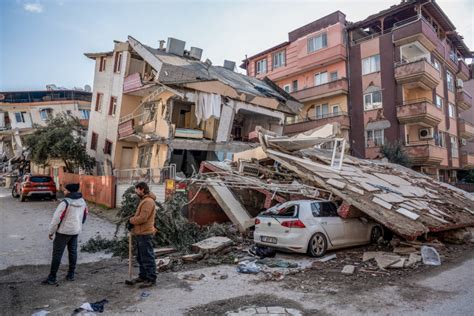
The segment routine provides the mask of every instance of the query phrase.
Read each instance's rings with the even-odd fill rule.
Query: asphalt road
[[[49,264],[51,259],[52,241],[48,239],[48,230],[51,219],[55,209],[59,202],[57,201],[31,201],[21,202],[17,199],[12,198],[10,191],[0,187],[0,270],[5,269],[10,266]],[[112,237],[115,230],[115,225],[92,214],[90,214],[83,228],[83,232],[79,236],[79,245],[85,242],[92,236],[99,234],[104,237]],[[79,252],[79,256],[78,263],[96,261],[110,256],[103,253],[91,254]],[[66,251],[63,257],[63,263],[67,263],[67,256]]]

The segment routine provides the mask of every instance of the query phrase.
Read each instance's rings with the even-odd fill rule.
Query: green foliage
[[[406,167],[410,167],[411,165],[411,161],[404,149],[403,143],[399,141],[396,141],[396,142],[384,144],[381,148],[381,152],[385,158],[386,158],[392,163],[399,164]]]
[[[25,143],[30,151],[31,161],[43,166],[47,165],[49,160],[54,159],[61,159],[65,164],[67,171],[73,173],[74,169],[80,167],[89,171],[95,166],[95,159],[91,157],[87,154],[85,144],[83,139],[86,135],[86,129],[80,123],[78,119],[69,115],[58,115],[47,122],[47,126],[35,126],[37,131],[25,138]]]
[[[107,253],[111,253],[115,256],[120,256],[124,257],[128,252],[128,238],[126,237],[110,239],[103,238],[102,236],[98,235],[97,237],[89,239],[88,241],[81,246],[81,251],[88,252],[92,253],[100,251],[104,251]]]

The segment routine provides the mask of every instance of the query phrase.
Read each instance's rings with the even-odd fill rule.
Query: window
[[[113,95],[110,99],[109,110],[109,115],[115,116],[116,112],[117,102],[117,97],[113,97]]]
[[[327,115],[329,112],[329,108],[328,104],[324,104],[316,106],[316,118],[322,118],[327,117]]]
[[[266,59],[263,59],[256,62],[256,74],[260,74],[268,72],[267,71],[267,66]]]
[[[273,54],[273,68],[278,68],[284,66],[285,66],[286,62],[285,58],[286,56],[284,49],[283,51],[278,52]]]
[[[450,137],[451,147],[451,154],[453,158],[458,158],[459,154],[458,148],[458,144],[457,137],[453,136]]]
[[[367,148],[374,147],[378,147],[383,145],[384,143],[384,132],[383,128],[378,130],[367,130],[366,133],[366,146]]]
[[[292,91],[294,92],[298,90],[298,81],[296,80],[295,79],[292,83]]]
[[[364,94],[364,108],[366,111],[369,110],[380,108],[382,107],[382,94],[380,90],[376,91],[373,91],[369,93]]]
[[[330,81],[336,81],[338,78],[338,73],[336,70],[335,72],[331,72],[330,75]]]
[[[90,115],[90,111],[88,110],[80,110],[81,114],[83,119],[89,119]]]
[[[150,165],[152,150],[152,146],[143,146],[139,148],[138,160],[138,164],[139,168],[148,168]]]
[[[454,78],[451,72],[447,71],[446,73],[446,77],[447,85],[449,91],[454,92]]]
[[[99,62],[99,72],[101,72],[105,71],[106,67],[106,58],[105,56],[101,56]]]
[[[112,142],[106,139],[105,142],[104,148],[103,150],[104,154],[109,155],[111,155],[112,151]]]
[[[451,118],[455,118],[455,106],[451,103],[449,103],[448,106],[449,117]]]
[[[15,116],[17,124],[18,123],[25,123],[25,118],[26,112],[15,112]]]
[[[316,86],[324,84],[328,82],[328,79],[327,72],[321,72],[323,73],[319,73],[315,74],[314,79],[314,80]]]
[[[380,71],[380,55],[376,55],[362,59],[362,73],[363,75],[375,72]]]
[[[444,133],[439,131],[435,131],[434,134],[435,145],[439,146],[440,147],[445,147],[445,137]]]
[[[92,132],[91,141],[90,149],[93,150],[97,150],[98,135],[99,134]]]
[[[339,105],[333,105],[332,108],[332,113],[337,114],[339,113],[340,109]]]
[[[314,52],[320,49],[324,48],[328,46],[327,39],[327,34],[325,33],[319,35],[308,39],[308,44],[307,42],[308,48],[308,53]]]
[[[41,120],[45,121],[51,118],[52,114],[52,110],[50,109],[42,109],[41,111],[40,109],[40,114]]]
[[[102,100],[103,94],[101,93],[97,93],[96,98],[96,102],[95,111],[100,112],[102,107]]]
[[[290,85],[288,84],[283,86],[283,90],[288,93],[290,93]]]
[[[115,73],[119,73],[121,69],[121,65],[122,53],[120,52],[116,52],[115,55],[114,67],[114,71]]]
[[[317,202],[315,203],[311,203],[311,207],[312,213],[314,217],[336,217],[338,216],[337,212],[337,208],[335,204],[330,202]]]
[[[289,217],[296,217],[298,214],[298,205],[286,203],[282,203],[284,204],[277,205],[268,209],[260,214],[260,215],[264,216],[268,216]]]
[[[443,99],[438,95],[436,95],[435,102],[435,104],[437,108],[442,109],[443,107]]]
[[[438,60],[436,59],[434,59],[433,62],[434,67],[439,71],[440,71],[440,64]]]
[[[451,61],[455,62],[456,64],[458,61],[458,57],[455,51],[456,50],[451,50],[450,53],[449,58],[450,56]]]

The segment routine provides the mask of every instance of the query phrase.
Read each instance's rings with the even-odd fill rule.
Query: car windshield
[[[51,177],[41,176],[34,176],[29,178],[31,182],[42,183],[50,182],[51,181]]]
[[[266,210],[259,214],[262,216],[269,216],[288,217],[293,217],[296,215],[297,209],[297,205],[295,204],[280,204]]]

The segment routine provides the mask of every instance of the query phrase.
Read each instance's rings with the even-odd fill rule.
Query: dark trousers
[[[53,244],[52,260],[50,273],[50,277],[55,279],[60,265],[63,253],[67,245],[68,252],[69,266],[68,272],[74,273],[76,267],[77,257],[77,247],[78,235],[69,235],[57,233],[56,232]]]
[[[135,235],[137,250],[137,260],[139,264],[139,278],[150,281],[155,282],[157,277],[156,274],[156,265],[153,244],[153,235]]]

